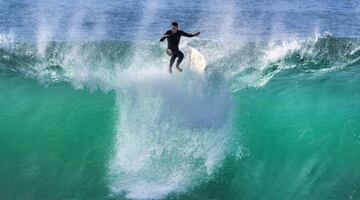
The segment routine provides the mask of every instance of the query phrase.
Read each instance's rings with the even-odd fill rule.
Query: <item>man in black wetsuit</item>
[[[179,66],[182,61],[184,57],[184,55],[179,49],[180,36],[192,37],[196,36],[200,34],[200,32],[198,32],[194,34],[190,34],[178,29],[178,23],[174,21],[171,25],[171,30],[168,30],[160,40],[161,42],[165,40],[167,37],[168,46],[167,51],[166,49],[168,55],[171,56],[169,67],[169,72],[172,73],[172,66],[176,58],[177,57],[178,57],[176,65],[176,68],[181,72],[182,70]]]

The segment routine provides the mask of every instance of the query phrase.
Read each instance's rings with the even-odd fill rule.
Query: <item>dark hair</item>
[[[178,23],[176,22],[172,22],[171,25],[178,27]]]

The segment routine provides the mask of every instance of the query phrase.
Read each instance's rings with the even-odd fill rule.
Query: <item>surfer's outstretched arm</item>
[[[194,34],[190,34],[183,31],[181,31],[181,35],[187,37],[192,37],[197,36],[201,33],[199,32],[198,32]]]
[[[164,35],[160,40],[160,42],[164,41],[167,37],[167,35]]]
[[[167,31],[160,40],[161,42],[165,40],[171,33],[168,32],[170,31]]]

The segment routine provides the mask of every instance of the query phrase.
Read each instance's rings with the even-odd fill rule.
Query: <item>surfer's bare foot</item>
[[[182,72],[182,69],[181,68],[177,66],[176,68],[181,72]]]

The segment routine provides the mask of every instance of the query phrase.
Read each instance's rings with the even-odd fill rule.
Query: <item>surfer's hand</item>
[[[160,40],[161,42],[165,40],[168,36],[169,35],[163,35],[163,36]]]
[[[200,35],[200,32],[198,32],[193,35],[196,36]]]

